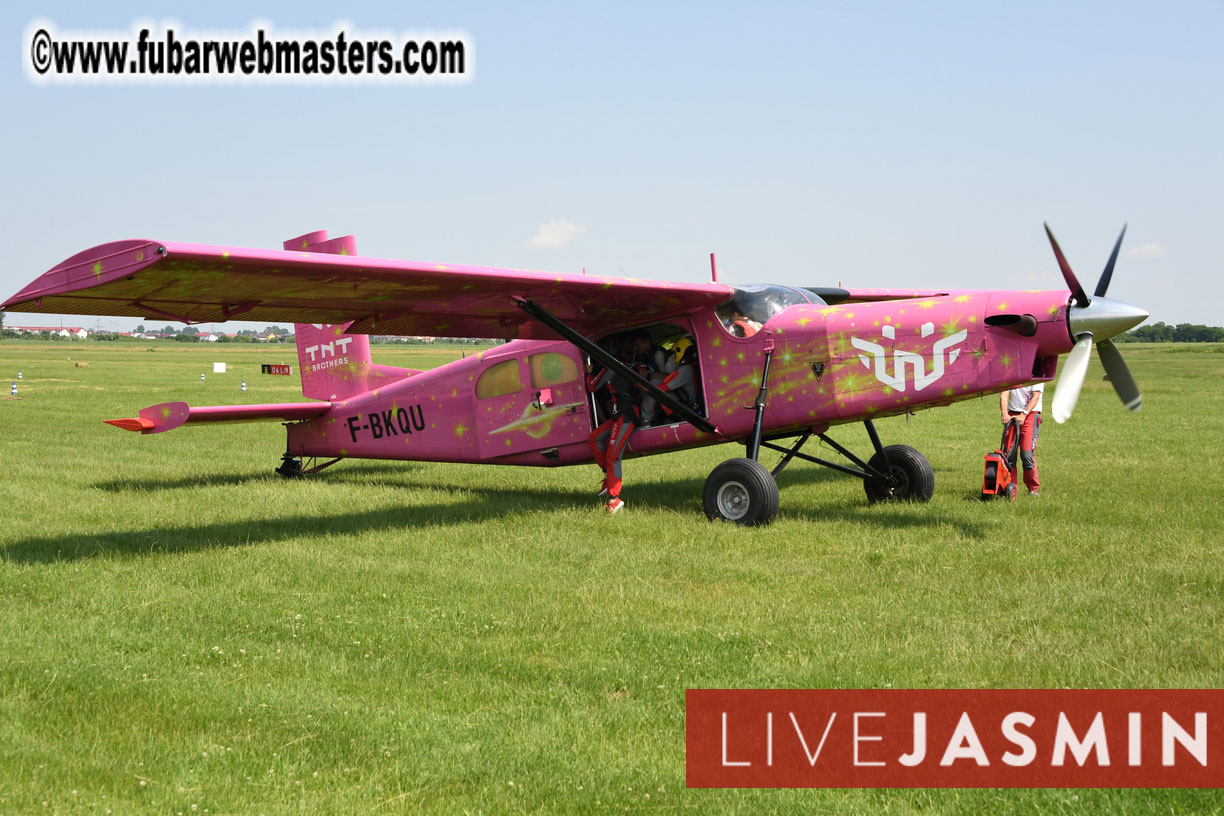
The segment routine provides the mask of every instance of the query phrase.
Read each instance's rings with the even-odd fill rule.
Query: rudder
[[[373,364],[368,335],[346,333],[351,322],[340,324],[294,324],[303,393],[307,398],[332,401],[352,397],[383,385],[420,373],[416,370]],[[357,255],[354,235],[328,240],[326,231],[318,231],[284,241],[285,250]]]

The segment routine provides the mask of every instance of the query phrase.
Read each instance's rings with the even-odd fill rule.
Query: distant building
[[[66,337],[75,337],[81,339],[87,338],[89,334],[83,327],[40,327],[18,326],[5,327],[18,333],[41,333],[45,331],[55,335]]]

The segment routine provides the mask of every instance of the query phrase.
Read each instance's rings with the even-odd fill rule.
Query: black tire
[[[757,462],[746,458],[734,458],[724,462],[714,469],[706,481],[703,491],[703,506],[708,519],[730,521],[743,526],[765,525],[771,523],[777,515],[779,507],[779,494],[777,485],[771,473]]]
[[[280,477],[293,479],[296,478],[302,478],[302,463],[300,459],[287,458],[277,467],[275,471]]]
[[[869,460],[871,467],[882,472],[888,472],[896,481],[895,486],[881,480],[867,479],[863,481],[869,503],[885,501],[909,501],[928,502],[934,491],[934,473],[929,461],[917,449],[904,445],[891,445],[884,448],[888,458],[888,469],[878,453]]]
[[[1005,491],[1006,498],[1011,501],[1015,501],[1018,494],[1018,486],[1014,483],[1008,485]]]

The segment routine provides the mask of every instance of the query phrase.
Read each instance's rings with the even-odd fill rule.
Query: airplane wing
[[[354,320],[350,333],[493,338],[555,338],[550,330],[528,317],[516,304],[516,298],[532,300],[579,331],[593,333],[610,326],[631,326],[692,312],[731,297],[731,287],[719,284],[673,283],[614,277],[400,261],[312,251],[269,250],[141,240],[102,244],[67,259],[32,282],[0,307],[9,311],[136,317],[196,323],[238,320],[339,324]]]

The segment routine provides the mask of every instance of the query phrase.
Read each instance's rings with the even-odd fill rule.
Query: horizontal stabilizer
[[[149,407],[140,411],[137,418],[107,420],[103,422],[131,431],[137,431],[144,434],[164,432],[191,423],[245,422],[278,420],[285,421],[296,421],[314,418],[323,414],[332,407],[330,402],[323,402],[193,407],[184,402],[170,402]]]

